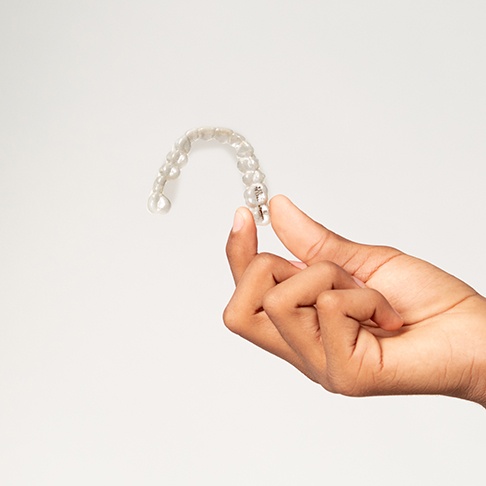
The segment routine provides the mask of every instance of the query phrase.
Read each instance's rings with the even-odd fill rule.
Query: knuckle
[[[278,314],[282,310],[285,305],[285,302],[283,298],[282,294],[277,287],[273,287],[275,288],[271,289],[264,294],[262,304],[263,308],[267,314],[274,315]]]
[[[340,312],[342,308],[342,299],[340,294],[332,291],[327,291],[321,292],[318,296],[316,300],[316,307],[319,313],[331,315],[334,315]]]
[[[342,277],[345,272],[341,267],[334,263],[330,261],[322,261],[315,264],[319,269],[320,274],[328,281],[332,283],[339,281]]]
[[[237,312],[231,302],[226,306],[223,312],[223,321],[226,327],[232,332],[236,334],[240,335],[244,332],[245,328],[244,323],[245,321],[241,313]]]
[[[314,264],[315,266],[320,267],[322,272],[327,274],[334,275],[335,275],[339,272],[340,268],[338,265],[332,262],[327,260],[323,260]]]
[[[270,253],[263,252],[256,255],[252,262],[252,265],[263,269],[267,269],[272,267],[275,263],[275,259],[276,257]]]

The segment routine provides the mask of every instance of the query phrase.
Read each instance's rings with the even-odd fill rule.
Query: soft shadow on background
[[[225,125],[243,134],[254,146],[273,194],[284,193],[316,219],[337,232],[361,242],[391,245],[438,265],[486,294],[484,229],[486,134],[486,7],[483,2],[397,1],[106,1],[67,2],[46,0],[5,2],[0,7],[0,477],[1,485],[184,485],[407,484],[484,485],[485,411],[475,404],[441,397],[387,397],[352,399],[328,394],[287,365],[226,331],[220,316],[234,288],[223,251],[235,208],[242,204],[243,185],[230,153],[215,145],[195,150],[178,182],[172,212],[164,218],[150,215],[144,207],[154,176],[177,136],[198,125]],[[260,231],[261,249],[287,255],[268,227]]]

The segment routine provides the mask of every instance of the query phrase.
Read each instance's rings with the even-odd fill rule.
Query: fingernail
[[[357,283],[358,286],[362,288],[363,288],[367,286],[359,279],[354,276],[352,276],[353,280]]]
[[[290,263],[296,267],[300,269],[304,269],[307,268],[307,265],[304,263],[300,261],[298,261],[290,260]]]
[[[245,220],[245,219],[240,210],[239,208],[235,213],[234,218],[232,230],[233,234],[234,233],[238,232],[244,226]]]

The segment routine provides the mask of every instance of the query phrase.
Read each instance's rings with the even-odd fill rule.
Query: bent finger
[[[268,290],[274,287],[280,282],[302,271],[298,268],[284,259],[272,254],[263,253],[256,256],[248,266],[241,278],[233,295],[224,312],[223,319],[227,327],[233,332],[263,349],[287,361],[312,379],[301,359],[284,340],[266,313],[263,309],[263,297]]]
[[[328,291],[319,295],[316,305],[327,363],[326,384],[329,389],[348,395],[363,395],[372,393],[379,393],[379,385],[388,372],[381,342],[382,338],[376,336],[360,324],[370,319],[383,329],[390,331],[396,331],[403,325],[403,321],[381,293],[371,289],[353,289]]]
[[[263,307],[283,338],[298,355],[314,369],[324,372],[325,366],[325,357],[320,328],[315,306],[318,297],[322,292],[334,289],[355,289],[360,288],[355,280],[346,272],[334,263],[326,261],[317,263],[296,274],[268,291],[264,298]]]

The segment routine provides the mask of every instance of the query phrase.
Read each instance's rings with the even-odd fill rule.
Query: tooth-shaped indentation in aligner
[[[192,144],[199,140],[216,140],[223,144],[228,144],[234,148],[238,170],[243,174],[242,179],[245,186],[244,195],[245,203],[251,211],[257,225],[267,225],[270,220],[268,205],[268,190],[264,182],[265,176],[260,167],[259,162],[254,153],[253,148],[243,136],[228,128],[210,127],[200,127],[188,131],[176,141],[172,149],[168,154],[165,162],[160,169],[154,182],[148,201],[148,208],[150,212],[157,214],[165,214],[171,209],[171,202],[163,193],[167,181],[178,178],[182,169],[187,163]]]

